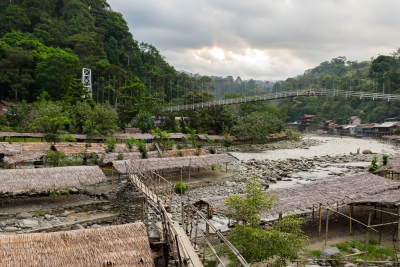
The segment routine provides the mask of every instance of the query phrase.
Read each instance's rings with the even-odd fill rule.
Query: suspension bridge
[[[215,257],[215,267],[221,266],[226,267],[220,258],[222,241],[227,247],[236,257],[238,261],[238,267],[250,267],[237,249],[226,239],[218,229],[216,229],[208,219],[209,209],[206,215],[199,209],[189,202],[189,197],[186,203],[181,195],[179,205],[181,212],[182,221],[180,222],[173,220],[168,210],[172,209],[172,204],[174,192],[174,185],[161,176],[154,172],[148,172],[142,171],[140,167],[136,168],[133,161],[130,161],[125,164],[128,172],[128,181],[132,184],[144,195],[146,203],[146,207],[151,207],[160,219],[162,223],[152,223],[152,225],[160,234],[161,240],[167,244],[166,250],[164,250],[164,257],[168,260],[170,254],[176,266],[183,267],[203,267],[206,259],[206,248],[210,249]],[[217,238],[217,242],[214,240],[215,249],[210,239],[210,228],[214,233],[214,239]],[[199,226],[200,221],[207,226],[205,233]],[[150,224],[148,218],[146,224],[148,229]],[[199,257],[198,252],[200,252],[201,258]],[[149,209],[146,208],[146,214]]]
[[[195,110],[204,109],[212,107],[222,106],[229,105],[235,105],[245,103],[268,101],[279,99],[290,98],[301,96],[313,96],[315,94],[309,93],[314,91],[316,96],[328,96],[350,98],[366,99],[369,100],[377,101],[400,102],[400,95],[396,94],[373,93],[369,92],[355,91],[351,91],[331,89],[305,89],[301,90],[298,90],[279,92],[267,94],[248,97],[233,98],[220,100],[203,102],[183,105],[179,105],[162,108],[164,112],[176,112],[190,110]]]

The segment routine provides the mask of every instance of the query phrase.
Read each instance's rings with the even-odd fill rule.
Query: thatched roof
[[[220,140],[226,139],[225,138],[225,136],[217,135],[208,135],[206,136],[210,139],[214,139],[215,141]],[[204,135],[200,134],[197,134],[198,139],[203,140],[201,141],[206,141],[207,139]],[[235,139],[235,137],[233,136],[228,136],[228,139]]]
[[[39,138],[43,137],[43,134],[41,133],[25,133],[7,132],[0,132],[0,137],[22,137],[35,138]]]
[[[0,143],[0,154],[3,154],[7,156],[12,156],[18,154],[20,154],[22,151],[22,149],[20,145],[11,144],[5,143]]]
[[[382,167],[374,172],[374,174],[380,174],[385,172],[389,172],[400,173],[400,158],[393,159],[395,160],[390,161],[388,165]]]
[[[107,153],[104,158],[102,166],[108,165],[114,161],[118,161],[117,160],[118,153]],[[141,154],[138,152],[125,152],[124,154],[123,152],[124,158],[124,160],[137,160],[141,159]],[[156,151],[149,151],[148,153],[148,157],[151,158],[155,158],[159,156],[159,153]],[[165,157],[170,157],[170,154],[166,152],[164,152],[163,155]]]
[[[22,148],[22,152],[43,152],[48,151],[51,147],[49,143],[37,142],[29,142],[25,143],[19,143],[19,144]]]
[[[118,153],[107,153],[104,158],[103,163],[100,167],[110,167],[114,164],[112,163],[118,161],[117,159]],[[141,159],[141,154],[138,152],[127,152],[123,153],[124,157],[123,161],[124,160],[137,160]],[[177,157],[178,151],[180,150],[171,150],[167,151],[164,151],[163,156],[163,158],[173,157]],[[184,149],[186,150],[182,150],[184,156],[194,156],[197,150],[198,149]],[[148,154],[148,158],[159,158],[159,154],[158,151],[149,151]],[[200,150],[200,155],[207,155],[207,154],[204,150]]]
[[[374,198],[388,203],[393,201],[389,192],[396,192],[391,189],[399,189],[400,183],[368,173],[360,173],[358,174],[322,180],[305,184],[284,188],[271,189],[266,191],[265,195],[276,195],[278,198],[276,205],[266,212],[260,214],[262,218],[292,211],[299,209],[301,210],[315,206],[322,205],[328,205],[336,203],[346,204],[355,203],[358,201],[365,202],[371,202]],[[203,198],[200,200],[212,206],[217,210],[221,212],[226,212],[226,207],[224,203],[225,196],[217,196],[219,197]],[[386,196],[385,200],[382,196]]]
[[[154,267],[153,259],[145,226],[143,223],[135,223],[91,229],[85,229],[79,230],[48,233],[40,233],[0,236],[0,266],[30,266],[34,267],[45,266],[64,266],[107,267],[107,263],[111,266],[129,266]]]
[[[0,171],[0,192],[5,192],[23,189],[24,190],[47,190],[62,189],[70,187],[80,187],[106,181],[106,178],[104,174],[98,166],[75,166],[73,167],[41,168],[37,169],[8,169]]]
[[[45,153],[41,152],[30,152],[28,153],[20,154],[16,156],[12,156],[10,157],[4,158],[3,162],[8,165],[19,163],[22,163],[28,160],[31,160],[43,157]]]
[[[129,164],[134,164],[136,169],[140,168],[141,171],[148,171],[167,170],[185,168],[191,167],[192,168],[215,165],[221,163],[228,163],[233,162],[238,160],[232,156],[228,154],[211,154],[213,155],[196,156],[180,157],[158,158],[142,159],[131,161],[127,160],[121,161],[113,161],[113,164],[119,173],[127,174],[126,165]]]

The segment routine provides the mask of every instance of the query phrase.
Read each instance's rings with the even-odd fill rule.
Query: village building
[[[348,119],[349,123],[349,125],[360,125],[361,123],[361,118],[357,116],[353,116]]]
[[[385,123],[378,124],[374,126],[376,137],[380,137],[385,136],[394,135],[394,131],[400,124],[396,122],[383,122]]]
[[[328,120],[324,122],[319,125],[320,133],[332,133],[334,132],[334,128],[335,122],[332,120]]]
[[[313,117],[316,115],[312,115],[304,114],[305,115],[300,118],[301,120],[301,124],[300,122],[299,127],[302,130],[308,129],[306,128],[309,127],[313,124]]]
[[[376,137],[377,135],[376,133],[377,129],[374,129],[374,124],[363,124],[365,125],[360,125],[355,128],[357,138],[358,137]]]

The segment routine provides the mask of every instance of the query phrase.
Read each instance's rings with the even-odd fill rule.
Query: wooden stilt
[[[318,237],[322,236],[321,235],[321,217],[322,213],[321,208],[321,203],[319,206],[319,226]]]
[[[367,230],[366,245],[365,260],[365,266],[367,266],[367,262],[368,250],[369,237],[369,233],[371,218],[371,211],[369,214],[368,225]]]
[[[113,188],[113,178],[114,174],[113,176],[114,170],[112,167],[112,190]]]
[[[398,239],[397,237],[398,243],[398,248],[400,248],[400,224],[399,222],[398,224]],[[400,216],[400,206],[397,206],[398,211],[398,215]],[[398,219],[400,223],[400,218],[399,216]]]
[[[217,251],[216,253],[219,258],[220,252],[220,241],[221,241],[219,236],[218,235],[218,240]],[[218,258],[216,258],[215,267],[218,267],[219,262]]]
[[[381,240],[383,228],[384,227],[380,227],[379,234],[379,244],[381,244]],[[383,212],[380,212],[381,222],[382,225],[383,223]],[[383,207],[381,203],[380,206],[380,207],[382,211]]]
[[[350,228],[350,233],[352,233],[352,222],[353,208],[353,204],[350,204],[349,209],[350,224],[349,226]]]
[[[207,206],[207,219],[210,219],[210,207],[208,203]],[[210,225],[206,224],[206,234],[208,240],[209,238],[209,226]]]
[[[375,203],[374,206],[375,209],[374,214],[374,219],[378,218],[377,217],[377,210],[376,212],[377,207],[377,203]]]
[[[189,165],[189,182],[190,180],[190,174],[191,166],[190,168],[191,163],[191,159],[190,158]]]
[[[313,205],[312,210],[312,218],[314,221],[314,217],[315,209]]]
[[[141,221],[144,222],[144,211],[145,206],[144,202],[145,204],[145,199],[143,198],[141,198],[142,202],[141,217]]]
[[[227,166],[228,164],[226,162],[226,174],[228,171]]]
[[[182,186],[183,188],[182,179],[182,169],[180,169],[180,174],[181,190],[181,214],[182,224],[182,228],[184,228],[184,220],[183,205],[183,195]]]
[[[329,217],[329,209],[327,209],[326,212],[327,212],[326,223],[326,230],[325,241],[325,245],[327,245],[328,231]]]

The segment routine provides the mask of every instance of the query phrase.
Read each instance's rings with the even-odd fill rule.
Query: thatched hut
[[[81,187],[94,184],[108,180],[98,166],[75,166],[73,167],[42,168],[38,169],[12,169],[2,170],[0,173],[0,192],[5,192],[17,190],[51,190],[72,187]]]
[[[270,216],[274,216],[292,211],[305,209],[321,205],[344,204],[373,202],[373,199],[380,199],[380,202],[395,203],[400,202],[400,198],[398,199],[390,198],[391,193],[395,192],[399,192],[400,183],[396,182],[368,173],[360,173],[358,174],[322,180],[306,184],[296,185],[291,187],[271,189],[265,192],[266,195],[275,195],[278,199],[275,206],[260,215],[262,219]],[[206,204],[211,206],[221,213],[225,213],[227,208],[223,202],[228,196],[218,196],[216,197],[204,198],[200,199],[200,203]],[[383,201],[383,193],[387,193],[388,198]]]
[[[4,156],[12,156],[23,153],[22,152],[22,150],[21,145],[16,144],[0,143],[0,154],[2,154]]]
[[[400,158],[397,158],[389,163],[388,165],[382,167],[373,173],[383,177],[394,180],[399,180],[400,178]]]
[[[228,154],[213,154],[211,155],[197,156],[179,157],[159,158],[141,159],[132,161],[128,160],[120,161],[113,161],[113,165],[119,173],[126,174],[127,172],[127,165],[134,164],[136,169],[140,169],[142,171],[153,171],[170,170],[188,168],[197,168],[201,167],[214,165],[219,164],[225,164],[237,161],[236,158]]]
[[[144,223],[134,223],[100,228],[48,233],[40,233],[0,236],[0,265],[5,267],[26,266],[70,266],[101,267],[114,266],[153,267],[154,265],[148,237]]]
[[[21,164],[29,160],[33,160],[42,158],[45,154],[42,152],[31,152],[27,153],[21,154],[18,155],[5,158],[3,161],[5,164],[10,166],[12,165],[16,166],[16,164]]]

